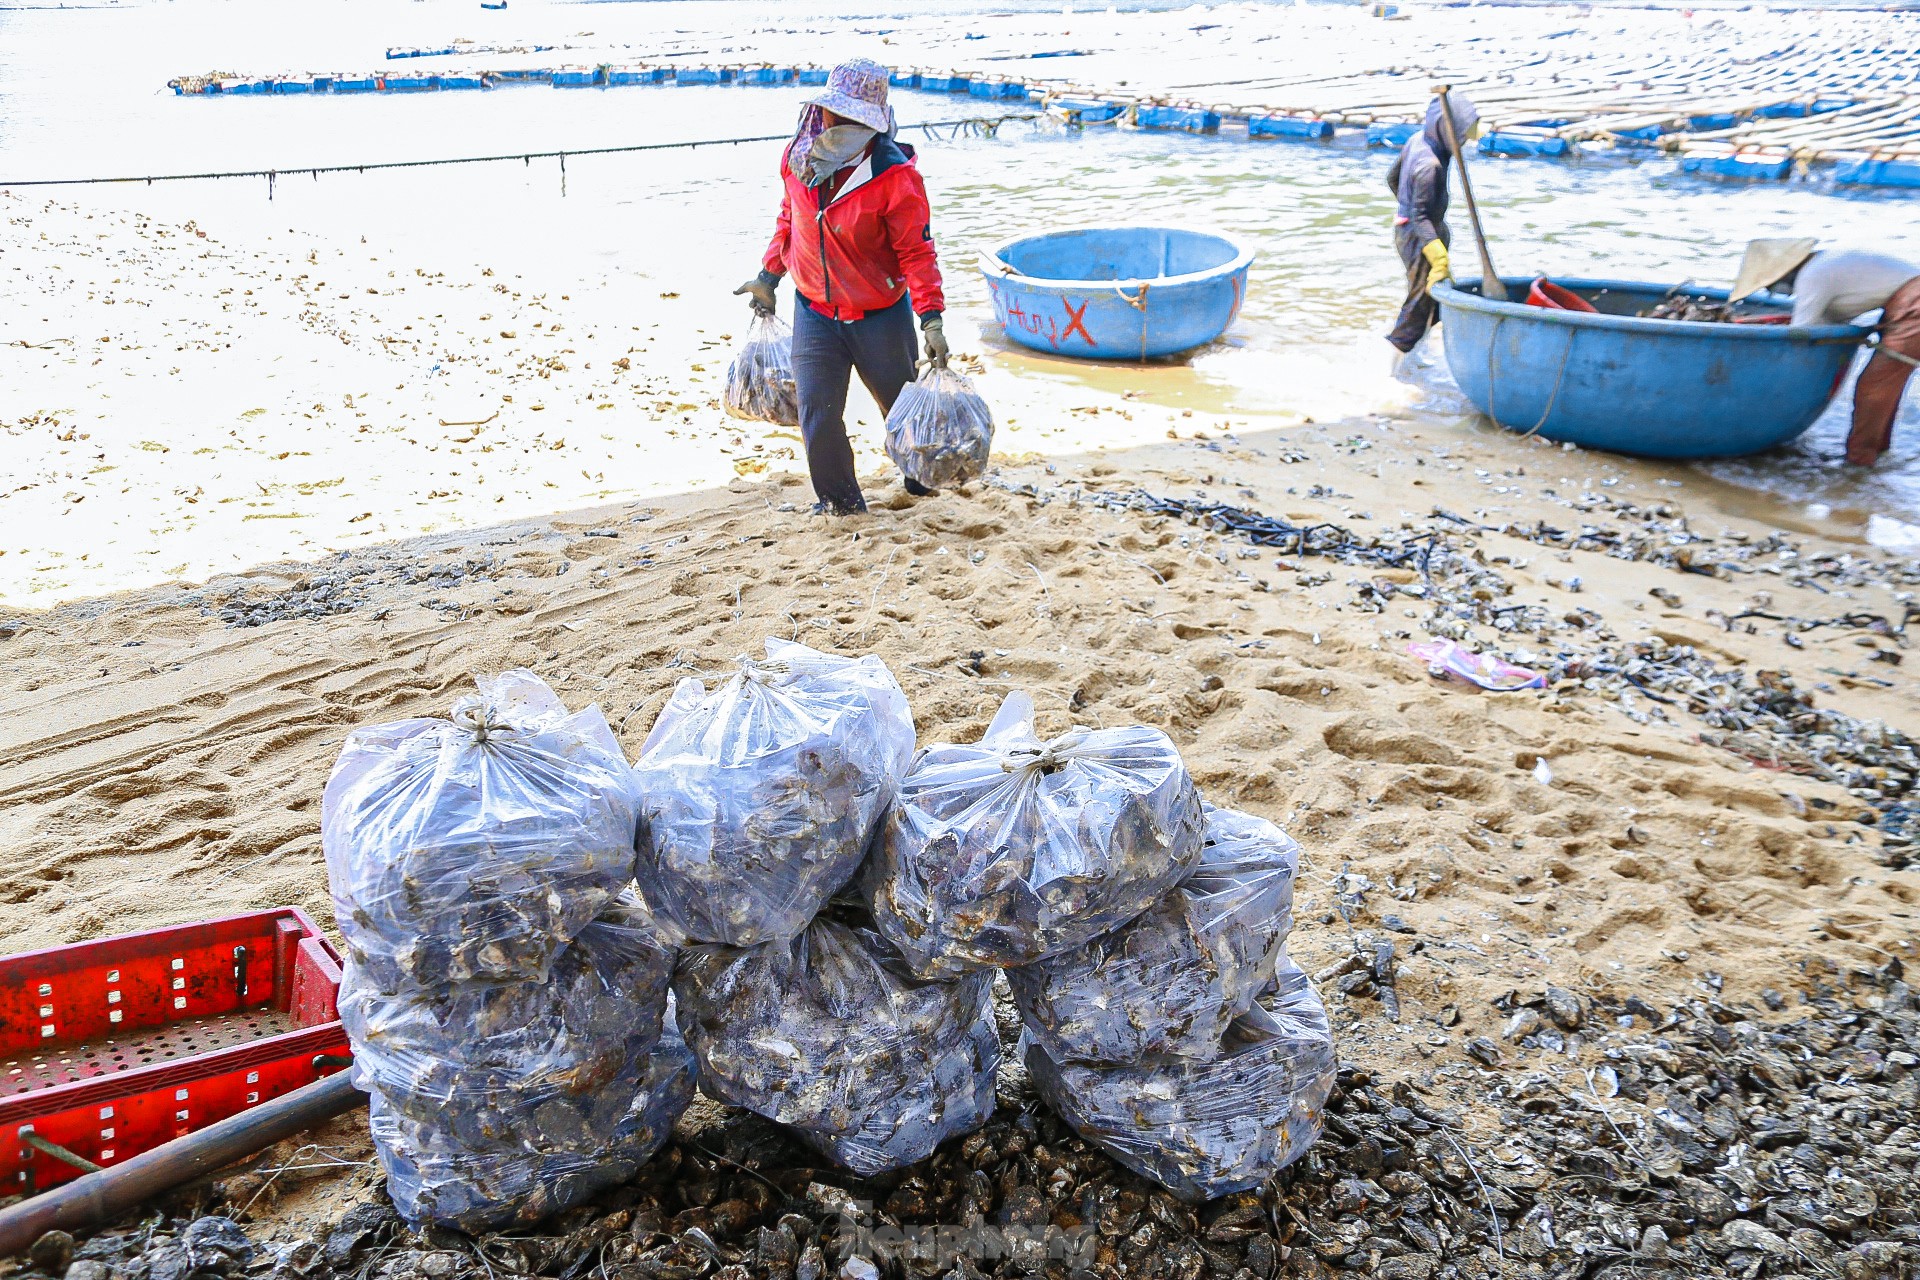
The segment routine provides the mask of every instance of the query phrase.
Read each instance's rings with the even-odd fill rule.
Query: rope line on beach
[[[569,157],[609,155],[787,141],[793,136],[790,131],[781,134],[602,147],[505,153],[491,155],[422,159],[209,172],[0,181],[0,188],[122,184],[265,177],[271,183],[288,176],[334,174],[515,161],[529,163],[534,159],[557,159],[563,167]],[[948,137],[957,139],[963,132],[993,138],[1002,124],[1019,121],[1038,121],[1048,118],[1042,113],[1019,113],[900,125],[901,130],[920,130],[932,136],[942,129],[952,130]]]

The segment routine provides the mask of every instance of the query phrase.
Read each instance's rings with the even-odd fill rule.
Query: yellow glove
[[[1429,278],[1431,282],[1450,278],[1450,266],[1447,245],[1436,239],[1423,246],[1421,252],[1429,265]]]

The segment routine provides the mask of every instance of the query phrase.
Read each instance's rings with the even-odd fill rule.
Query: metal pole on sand
[[[354,1087],[349,1071],[339,1071],[246,1111],[45,1192],[0,1211],[0,1259],[24,1251],[45,1232],[56,1229],[75,1230],[105,1223],[157,1194],[243,1158],[365,1102],[365,1096]]]
[[[1458,169],[1478,253],[1482,275],[1481,293],[1483,297],[1496,301],[1507,301],[1509,296],[1503,283],[1494,270],[1470,180],[1466,155],[1455,127],[1449,95],[1451,85],[1438,85],[1433,92],[1440,98],[1442,109],[1442,123]]]

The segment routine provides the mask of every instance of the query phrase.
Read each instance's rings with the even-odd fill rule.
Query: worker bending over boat
[[[1766,289],[1792,294],[1794,326],[1848,324],[1876,310],[1882,314],[1875,326],[1879,345],[1856,381],[1846,461],[1855,465],[1872,466],[1890,446],[1894,424],[1907,381],[1920,363],[1920,267],[1890,256],[1860,251],[1817,251],[1814,238],[1755,240],[1749,244],[1729,300],[1733,302]]]
[[[928,360],[943,365],[949,350],[943,331],[944,302],[926,192],[910,147],[895,141],[896,120],[888,102],[889,70],[864,58],[844,63],[832,70],[825,92],[807,102],[781,163],[783,194],[776,230],[757,277],[738,288],[757,313],[772,313],[779,281],[791,272],[796,292],[793,363],[802,433],[818,508],[834,515],[866,511],[844,418],[852,371],[857,373],[885,415],[903,386],[914,379],[918,349],[912,324],[917,314]],[[905,487],[921,496],[932,492],[908,478]]]
[[[1453,149],[1442,113],[1442,99],[1436,96],[1429,106],[1422,132],[1405,143],[1387,178],[1397,202],[1393,241],[1407,272],[1407,296],[1388,340],[1401,354],[1412,351],[1436,320],[1438,304],[1429,296],[1431,282],[1451,277],[1448,256],[1450,233],[1445,218],[1449,202],[1448,178]],[[1450,92],[1452,133],[1464,147],[1479,121],[1477,108],[1465,96]]]

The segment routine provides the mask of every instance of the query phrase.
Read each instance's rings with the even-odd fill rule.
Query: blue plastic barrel
[[[333,82],[332,90],[336,93],[358,93],[375,91],[378,85],[375,77],[362,75],[336,76]]]
[[[789,83],[795,78],[795,71],[791,68],[769,67],[751,67],[740,69],[736,77],[736,82],[744,85],[761,86],[774,86]]]
[[[1843,164],[1834,172],[1834,180],[1841,184],[1880,186],[1903,188],[1920,188],[1920,161],[1867,159]]]
[[[1198,133],[1215,132],[1220,126],[1220,115],[1202,108],[1141,104],[1133,110],[1133,122],[1136,128],[1151,130],[1179,130]]]
[[[1422,125],[1416,122],[1370,123],[1366,129],[1366,146],[1399,147],[1421,132]]]
[[[809,67],[800,69],[797,76],[798,84],[812,86],[824,85],[828,82],[829,72],[826,68]]]
[[[1063,96],[1050,99],[1048,105],[1071,114],[1083,123],[1097,123],[1114,119],[1125,111],[1126,103],[1090,97]]]
[[[603,73],[600,68],[569,67],[557,69],[552,72],[551,82],[554,87],[590,87],[604,83]]]
[[[966,93],[970,91],[970,80],[967,76],[953,75],[939,75],[922,73],[920,87],[927,92]]]
[[[1683,171],[1716,177],[1755,180],[1781,180],[1787,178],[1793,169],[1791,157],[1760,154],[1733,154],[1722,156],[1687,155],[1681,158],[1680,164]]]
[[[892,87],[903,88],[920,88],[920,76],[918,72],[906,69],[896,69],[890,72],[889,82]]]
[[[1802,327],[1641,319],[1638,314],[1660,302],[1675,287],[1655,283],[1584,279],[1555,279],[1596,305],[1598,314],[1486,300],[1474,279],[1434,285],[1449,369],[1462,392],[1488,417],[1510,429],[1615,452],[1662,458],[1700,458],[1751,454],[1792,440],[1806,430],[1824,409],[1867,330],[1849,325]],[[1784,300],[1761,294],[1741,305],[1750,314],[1779,313]],[[1503,278],[1513,298],[1525,297],[1530,279]],[[1687,287],[1690,295],[1724,301],[1727,291]]]
[[[1332,122],[1307,117],[1287,115],[1249,115],[1247,128],[1250,137],[1272,137],[1292,139],[1319,140],[1330,139],[1334,133]]]
[[[271,92],[278,95],[311,93],[315,88],[312,77],[299,76],[277,77],[271,81]]]
[[[1133,360],[1178,354],[1214,341],[1228,327],[1242,306],[1253,250],[1222,234],[1162,227],[1105,227],[1052,233],[1013,240],[981,258],[981,268],[1000,324],[1011,341],[1037,351],[1097,360]]]
[[[443,73],[438,78],[438,86],[443,90],[478,90],[486,87],[486,79],[478,72],[457,72],[455,73]]]
[[[1688,128],[1692,131],[1710,131],[1730,129],[1739,122],[1739,116],[1732,113],[1715,113],[1689,117]]]
[[[1554,157],[1566,155],[1571,148],[1566,139],[1545,133],[1526,133],[1515,130],[1498,130],[1485,135],[1478,141],[1478,149],[1483,154],[1510,157]]]
[[[385,77],[385,88],[389,91],[420,91],[431,90],[437,87],[438,76],[426,74],[390,74]]]
[[[679,85],[713,85],[722,83],[721,71],[716,68],[681,67],[674,69],[674,82]]]

